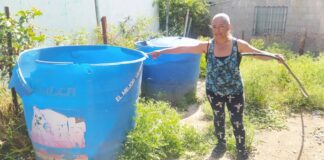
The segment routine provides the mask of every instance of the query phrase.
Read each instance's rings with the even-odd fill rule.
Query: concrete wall
[[[287,18],[286,25],[286,31],[284,35],[276,36],[270,36],[264,37],[266,40],[271,41],[283,42],[291,46],[292,50],[298,51],[299,47],[300,40],[307,30],[307,35],[305,47],[305,50],[315,51],[316,52],[324,50],[324,45],[322,45],[324,41],[324,0],[311,0],[313,1],[305,0],[210,0],[217,5],[210,7],[210,11],[212,16],[217,13],[223,12],[227,13],[231,17],[231,21],[233,26],[233,34],[237,37],[242,38],[242,33],[244,30],[244,39],[249,40],[256,37],[253,35],[254,15],[254,8],[257,6],[287,6],[288,8]]]
[[[95,0],[0,0],[0,9],[4,10],[4,6],[9,6],[11,14],[12,15],[20,10],[30,9],[34,7],[42,11],[43,15],[35,19],[35,23],[40,29],[38,30],[50,37],[57,35],[68,34],[74,33],[81,30],[84,30],[92,34],[97,25],[96,17],[95,4]],[[134,20],[139,17],[154,18],[154,21],[151,28],[154,32],[158,30],[158,10],[157,5],[153,6],[154,0],[98,0],[99,17],[106,16],[108,23],[117,24],[129,16]],[[49,45],[52,43],[48,42],[45,44]]]

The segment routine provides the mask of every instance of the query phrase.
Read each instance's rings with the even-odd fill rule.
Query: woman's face
[[[210,27],[212,30],[213,36],[216,38],[226,38],[230,31],[230,24],[229,24],[224,20],[220,18],[217,18],[213,20],[210,26]]]

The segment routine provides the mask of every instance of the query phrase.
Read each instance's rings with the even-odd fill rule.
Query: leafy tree
[[[210,19],[208,8],[208,5],[206,0],[157,0],[157,2],[159,6],[159,16],[160,28],[165,31],[166,25],[167,7],[168,1],[170,1],[169,14],[169,35],[176,36],[183,35],[184,28],[187,11],[188,8],[189,10],[189,15],[192,19],[192,21],[190,29],[190,37],[194,37],[195,38],[202,35],[203,36],[208,36],[209,34],[209,30],[208,26]]]

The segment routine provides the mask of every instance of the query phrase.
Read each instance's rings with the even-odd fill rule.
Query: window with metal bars
[[[287,18],[288,7],[284,6],[257,6],[255,7],[254,16],[254,27],[253,31],[254,35],[280,35],[285,33],[286,22]]]

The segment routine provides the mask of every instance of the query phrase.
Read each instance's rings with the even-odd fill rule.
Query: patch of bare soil
[[[299,158],[302,160],[324,160],[324,117],[314,114],[303,114],[304,127],[304,142],[302,139],[302,124],[301,119],[299,114],[295,114],[288,118],[286,123],[287,127],[286,129],[278,131],[271,131],[265,130],[257,131],[254,138],[254,142],[253,146],[255,150],[253,154],[253,159],[258,160],[295,160]]]

